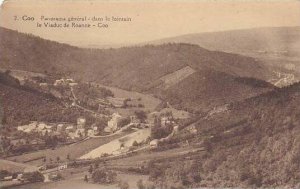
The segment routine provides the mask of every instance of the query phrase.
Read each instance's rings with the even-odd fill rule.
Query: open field
[[[33,166],[21,163],[19,163],[11,161],[0,159],[0,170],[8,170],[12,172],[33,171],[37,170],[38,168]]]
[[[167,88],[171,86],[175,85],[192,74],[196,72],[196,71],[189,66],[184,67],[172,73],[166,75],[159,79],[162,80],[164,82],[165,88]]]
[[[113,140],[121,137],[126,135],[126,133],[121,133],[119,134],[102,138],[93,138],[89,139],[73,144],[65,146],[59,147],[53,150],[51,149],[41,150],[36,152],[10,157],[8,159],[13,161],[22,162],[26,161],[43,156],[46,156],[47,162],[51,157],[54,162],[58,156],[62,161],[66,160],[68,154],[69,154],[71,159],[75,159],[91,151],[92,150]],[[38,161],[33,161],[27,163],[29,164],[36,165],[40,165],[43,163],[42,160],[36,160]]]
[[[119,154],[124,150],[120,149],[121,143],[124,147],[125,148],[129,148],[134,142],[135,141],[139,143],[143,142],[144,141],[149,137],[150,137],[150,129],[143,129],[130,134],[118,139],[116,139],[95,149],[84,155],[80,157],[80,159],[84,159],[95,158],[99,157],[103,154],[115,154],[113,155]]]
[[[120,98],[129,98],[133,100],[139,99],[139,98],[141,99],[139,103],[143,104],[145,106],[144,108],[145,110],[154,111],[156,107],[161,103],[160,99],[156,98],[151,95],[147,94],[144,94],[137,92],[125,90],[114,87],[110,87],[106,86],[96,83],[93,84],[95,84],[108,89],[112,91],[115,97]]]

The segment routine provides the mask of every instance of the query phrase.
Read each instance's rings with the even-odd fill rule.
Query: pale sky
[[[113,2],[94,0],[8,0],[2,7],[0,14],[0,26],[40,36],[40,37],[81,46],[98,45],[123,44],[129,44],[140,43],[157,39],[192,33],[196,33],[262,27],[293,26],[300,26],[300,1],[225,1],[172,1],[146,1],[142,2],[138,1],[130,2],[127,1]],[[132,17],[132,22],[110,22],[108,29],[101,29],[96,27],[76,29],[72,28],[37,28],[36,24],[39,20],[41,16],[50,17],[81,17],[85,16],[90,17],[94,16],[99,17]],[[14,21],[14,15],[20,18],[24,15],[35,18],[35,21]]]

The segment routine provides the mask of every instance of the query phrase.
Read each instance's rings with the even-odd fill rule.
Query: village
[[[7,157],[5,161],[16,166],[30,167],[11,172],[8,170],[1,173],[0,179],[7,184],[20,184],[32,182],[30,178],[22,176],[34,172],[42,173],[46,182],[59,180],[61,176],[59,172],[66,169],[74,164],[74,162],[79,162],[93,161],[100,158],[113,158],[125,156],[132,153],[147,150],[157,149],[160,143],[164,143],[177,134],[179,127],[178,120],[190,116],[185,112],[176,111],[169,107],[158,110],[149,107],[143,97],[133,95],[130,93],[124,92],[120,95],[115,96],[115,90],[106,89],[101,85],[94,83],[82,84],[70,78],[65,78],[53,80],[49,83],[45,78],[39,78],[38,81],[20,80],[23,85],[29,84],[33,87],[43,92],[46,92],[65,102],[66,107],[76,108],[101,121],[92,123],[88,120],[89,117],[81,116],[77,117],[75,122],[52,122],[32,120],[27,124],[16,127],[16,135],[6,139],[15,150]],[[77,147],[81,149],[76,149],[77,155],[68,150],[65,155],[54,152],[71,147]],[[85,147],[85,143],[94,143],[94,147],[90,146],[90,150],[78,147],[81,145]],[[78,91],[87,88],[90,90],[89,96]],[[104,91],[105,95],[100,97],[94,92],[98,90]],[[102,140],[110,139],[111,138],[115,139],[102,144]],[[21,163],[16,157],[22,157]],[[50,156],[43,152],[49,151]],[[155,107],[159,105],[159,100],[156,103]],[[24,160],[25,156],[31,157]],[[30,138],[30,140],[24,140],[24,138]],[[197,131],[191,130],[191,133]]]

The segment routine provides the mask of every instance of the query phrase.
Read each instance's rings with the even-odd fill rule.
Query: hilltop
[[[296,26],[294,27],[270,27],[260,28],[246,29],[225,31],[215,32],[199,33],[191,34],[167,38],[155,41],[149,42],[151,44],[160,44],[173,42],[178,43],[183,43],[196,44],[203,47],[211,50],[215,50],[227,52],[238,53],[263,53],[281,53],[287,56],[295,56],[299,57],[300,37],[300,26]]]
[[[167,38],[149,42],[144,44],[156,44],[156,45],[168,43],[185,43],[198,45],[204,48],[215,51],[221,51],[239,54],[255,58],[256,59],[270,70],[276,73],[287,74],[287,81],[279,83],[278,86],[284,86],[299,81],[300,77],[300,49],[300,26],[293,27],[270,27],[247,29],[213,32],[189,34]],[[280,74],[277,79],[281,79]],[[273,78],[269,78],[271,82]]]

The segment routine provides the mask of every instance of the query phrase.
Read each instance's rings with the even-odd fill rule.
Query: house
[[[164,127],[175,123],[173,119],[173,117],[167,116],[163,116],[165,117],[161,117],[160,122],[161,120],[161,126],[163,126]]]
[[[52,131],[54,126],[52,125],[46,125],[45,128],[47,130],[51,130]]]
[[[159,140],[157,139],[155,139],[151,141],[150,144],[150,148],[151,148],[154,149],[152,148],[157,148],[159,143]]]
[[[37,127],[37,131],[40,132],[43,130],[45,130],[47,125],[44,123],[42,122],[38,124]]]
[[[54,83],[54,86],[58,86],[63,85],[65,84],[65,80],[63,79],[58,79],[60,80],[56,80]]]
[[[24,132],[29,133],[35,130],[37,126],[37,122],[31,122],[30,124],[22,126],[18,126],[17,129],[19,131],[20,131]]]
[[[65,131],[65,130],[67,126],[64,124],[58,124],[57,127],[57,132],[61,132]]]
[[[96,126],[94,126],[91,128],[95,131],[98,131],[100,129]]]
[[[88,129],[87,134],[89,136],[94,136],[95,134],[94,130],[92,129]]]
[[[77,129],[75,132],[75,138],[80,138],[85,136],[85,129]]]
[[[98,133],[100,132],[98,127],[97,126],[93,126],[92,129],[94,133],[94,135],[100,134]]]
[[[39,86],[42,87],[47,87],[49,85],[46,83],[39,83]]]
[[[13,179],[13,176],[7,176],[2,179],[5,181],[9,181]]]
[[[17,174],[17,180],[23,180],[23,175],[24,174],[21,173]]]
[[[37,132],[39,132],[43,134],[44,136],[47,132],[48,134],[53,132],[53,125],[48,125],[45,123],[42,122],[38,124],[37,127]]]
[[[70,83],[74,83],[75,82],[74,79],[68,78],[70,79],[66,79],[65,82]]]
[[[71,126],[67,126],[65,129],[66,132],[69,133],[76,131],[75,130],[74,126],[70,125]]]
[[[77,129],[84,129],[86,123],[86,119],[82,117],[79,117],[77,120]]]
[[[113,113],[112,118],[112,119],[108,121],[108,123],[107,127],[104,128],[104,131],[107,132],[112,132],[110,133],[114,132],[119,129],[119,125],[121,120],[122,120],[122,116],[121,115],[117,113]]]
[[[136,124],[140,124],[141,122],[141,120],[136,117],[138,116],[130,116],[130,119],[131,123]]]
[[[51,131],[53,130],[49,130],[46,129],[39,131],[44,137],[47,133],[47,135],[53,132]]]
[[[75,132],[68,132],[68,138],[69,136],[72,140],[73,139],[77,138],[77,136]]]
[[[60,170],[67,169],[68,168],[68,164],[66,163],[58,166],[58,170]]]
[[[72,82],[74,83],[69,83],[69,86],[73,87],[78,85],[78,83]]]
[[[57,80],[54,82],[54,86],[60,86],[69,84],[69,86],[74,86],[78,84],[79,83],[77,83],[72,79],[62,79],[64,78]]]
[[[187,127],[183,130],[185,130],[193,134],[196,134],[197,132],[196,126],[194,125]]]

